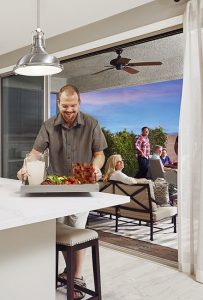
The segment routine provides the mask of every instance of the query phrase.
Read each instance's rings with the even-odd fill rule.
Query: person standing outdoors
[[[139,169],[137,175],[136,173],[136,178],[146,178],[147,176],[148,168],[149,164],[150,146],[149,138],[148,137],[149,133],[149,129],[148,127],[144,127],[143,126],[141,136],[140,134],[135,142],[135,148],[137,151],[137,156]]]
[[[78,89],[74,86],[68,84],[61,88],[58,95],[58,106],[59,112],[56,116],[45,121],[40,130],[34,143],[33,149],[31,151],[30,155],[34,155],[42,153],[47,149],[49,149],[49,159],[48,174],[52,174],[61,176],[65,175],[69,176],[72,175],[72,163],[93,163],[97,180],[101,179],[101,172],[100,170],[104,164],[105,158],[103,151],[107,146],[106,140],[100,127],[97,120],[87,114],[80,112],[80,95]],[[65,223],[68,225],[79,228],[85,228],[88,215],[88,212],[78,214],[65,217]],[[84,259],[84,249],[76,252],[75,279],[75,283],[85,285],[82,276],[82,267]],[[25,168],[23,168],[18,171],[17,176],[20,179],[27,179],[27,172]],[[74,295],[74,299],[80,299],[85,295],[81,295],[79,291],[75,291]],[[65,260],[69,259],[64,256]]]

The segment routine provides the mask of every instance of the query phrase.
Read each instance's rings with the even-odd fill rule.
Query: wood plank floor
[[[151,243],[130,238],[98,230],[97,231],[99,235],[99,240],[108,243],[122,247],[132,250],[136,251],[153,256],[164,259],[173,261],[174,262],[178,262],[178,250],[163,246],[155,244],[151,244]]]

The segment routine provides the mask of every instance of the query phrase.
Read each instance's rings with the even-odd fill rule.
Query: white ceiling
[[[78,55],[82,53],[86,53],[95,49],[103,49],[109,46],[139,38],[161,30],[165,31],[182,25],[182,18],[187,0],[181,0],[177,3],[172,0],[101,0],[103,1],[95,0],[40,0],[40,26],[45,33],[47,50],[50,54],[53,53],[60,59]],[[37,0],[20,0],[16,1],[6,0],[1,0],[0,21],[0,74],[11,72],[18,59],[30,51],[31,37],[31,32],[37,28]]]
[[[92,0],[40,0],[40,26],[45,33],[47,38],[49,38],[94,22],[131,9],[140,5],[154,1],[152,0],[104,0],[100,1]],[[37,28],[37,0],[1,0],[0,3],[1,7],[0,12],[0,55],[31,44],[31,32]]]
[[[132,58],[130,62],[155,61],[160,61],[164,64],[160,66],[151,66],[133,67],[140,71],[139,73],[131,75],[124,71],[115,69],[106,71],[98,74],[92,75],[91,74],[105,69],[104,66],[108,66],[110,61],[118,56],[115,52],[109,52],[68,62],[64,64],[64,70],[54,77],[59,78],[64,78],[64,84],[67,82],[76,85],[80,91],[86,91],[123,86],[135,85],[153,82],[177,79],[182,78],[183,70],[183,34],[177,34],[160,39],[128,47],[123,49],[122,57]]]

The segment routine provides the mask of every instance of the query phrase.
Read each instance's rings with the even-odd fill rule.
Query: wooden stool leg
[[[150,240],[153,241],[153,221],[150,221]]]
[[[73,247],[69,246],[71,247],[67,247],[67,261],[68,259],[67,266],[67,300],[73,300],[74,298],[74,272],[75,268],[74,261],[74,251]]]
[[[55,280],[56,288],[57,290],[58,282],[58,267],[59,255],[59,251],[57,250],[57,246],[56,248],[56,263],[55,276]]]
[[[173,218],[174,228],[174,233],[176,233],[177,232],[176,227],[176,214]]]
[[[98,240],[95,240],[94,244],[92,246],[92,255],[93,273],[94,279],[95,291],[98,296],[98,300],[100,300],[102,299],[101,294],[101,285],[100,270],[99,253],[99,245]]]

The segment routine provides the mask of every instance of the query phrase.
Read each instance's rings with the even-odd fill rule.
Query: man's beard
[[[74,121],[77,115],[77,113],[75,112],[70,114],[64,113],[62,115],[63,117],[66,122],[71,123]]]

